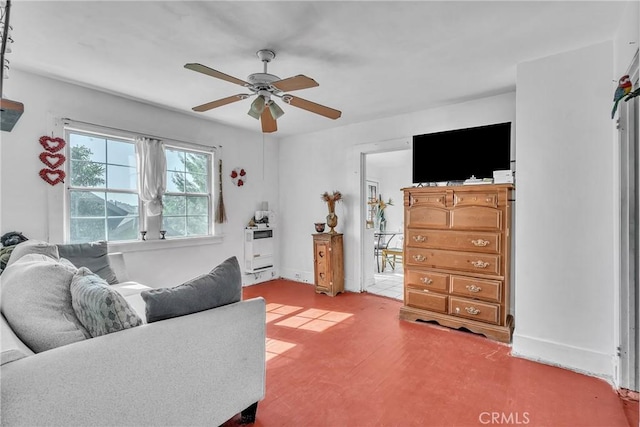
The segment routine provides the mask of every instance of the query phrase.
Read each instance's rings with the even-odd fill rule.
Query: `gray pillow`
[[[94,274],[85,267],[80,267],[73,277],[70,287],[73,308],[79,320],[94,338],[95,337],[142,325],[142,320],[130,306],[121,294],[109,286],[105,280]]]
[[[57,246],[43,241],[35,240],[28,240],[15,246],[7,263],[7,267],[25,255],[30,254],[42,254],[57,260],[59,259],[59,255]]]
[[[41,254],[29,254],[20,258],[4,270],[2,277],[0,308],[7,322],[20,340],[36,353],[89,338],[91,336],[77,318],[72,306],[70,284],[76,270]]]
[[[171,288],[162,288],[143,291],[141,295],[146,304],[145,314],[148,323],[201,311],[240,301],[242,288],[240,267],[236,257],[230,257],[208,273],[195,278],[181,285]]]
[[[79,268],[85,267],[105,280],[111,285],[119,283],[115,273],[111,268],[108,255],[108,245],[106,241],[97,241],[97,242],[70,244],[63,244],[57,245],[60,257],[68,259],[72,264]]]

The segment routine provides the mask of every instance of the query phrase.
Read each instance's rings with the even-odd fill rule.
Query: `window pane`
[[[187,235],[206,235],[208,232],[208,216],[188,216],[187,219]]]
[[[135,145],[132,143],[120,141],[107,140],[107,163],[125,166],[136,167],[136,158]]]
[[[85,161],[71,160],[71,185],[78,187],[104,187],[106,181],[105,178],[105,167],[103,164]]]
[[[207,177],[206,175],[198,174],[192,174],[186,173],[186,192],[193,193],[208,193]]]
[[[171,216],[178,215],[186,215],[186,196],[169,196],[165,195],[163,198],[163,205],[164,203],[163,211],[163,215]]]
[[[100,240],[105,240],[105,225],[104,218],[98,219],[76,218],[70,218],[70,239],[72,243],[79,242],[88,242]]]
[[[123,193],[107,193],[107,201],[106,206],[107,212],[107,216],[112,217],[138,216],[139,203],[137,194]]]
[[[167,231],[166,236],[169,237],[183,236],[186,235],[186,217],[163,217],[163,229]]]
[[[208,197],[189,196],[187,199],[187,214],[191,216],[194,215],[208,215],[209,205],[209,201]]]
[[[104,217],[105,213],[105,194],[103,193],[80,191],[70,191],[70,215],[75,218],[80,217]]]
[[[116,189],[135,190],[137,189],[137,175],[135,167],[107,165],[107,184],[108,188]]]
[[[71,159],[97,162],[102,163],[106,163],[106,142],[104,138],[71,133],[70,137]]]
[[[178,172],[168,172],[167,177],[167,187],[166,191],[174,193],[185,193],[185,174]]]
[[[123,240],[133,240],[137,239],[139,227],[139,220],[137,216],[132,216],[128,217],[109,217],[107,221],[108,231],[108,241]]]
[[[186,168],[186,172],[190,173],[201,174],[208,174],[208,163],[209,155],[189,152],[190,153],[186,153],[186,160],[185,164]]]
[[[185,172],[185,153],[182,151],[167,149],[166,148],[165,153],[167,165],[167,171],[180,171]]]

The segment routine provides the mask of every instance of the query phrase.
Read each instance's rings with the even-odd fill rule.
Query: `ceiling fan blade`
[[[282,96],[283,101],[289,104],[302,109],[321,115],[334,120],[340,117],[342,113],[338,110],[315,103],[301,98],[292,96],[293,95],[286,95]]]
[[[277,121],[273,118],[269,109],[265,108],[261,115],[261,121],[262,129],[263,133],[271,133],[277,131]]]
[[[251,95],[245,94],[238,94],[224,98],[214,101],[197,106],[192,108],[193,111],[202,112],[225,105],[245,99]]]
[[[319,84],[313,79],[303,75],[298,75],[296,76],[276,81],[271,83],[271,85],[284,92],[286,92],[303,89],[319,86]]]
[[[251,85],[247,82],[242,80],[213,69],[198,63],[187,63],[184,67],[188,69],[208,75],[217,78],[236,84],[246,87]]]

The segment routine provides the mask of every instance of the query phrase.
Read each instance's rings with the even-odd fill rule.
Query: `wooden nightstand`
[[[323,293],[332,296],[344,291],[344,273],[343,250],[343,234],[337,233],[334,234],[328,233],[313,234],[314,250],[314,280],[316,293]]]

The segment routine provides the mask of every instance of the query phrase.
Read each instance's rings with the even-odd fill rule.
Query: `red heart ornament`
[[[65,141],[61,138],[53,138],[46,136],[42,136],[39,140],[40,144],[44,147],[45,150],[49,152],[54,153],[61,150],[66,145]]]
[[[63,181],[66,176],[65,172],[61,170],[41,169],[39,173],[40,177],[45,181],[51,185],[55,185]]]
[[[56,169],[63,164],[66,159],[64,155],[59,153],[55,154],[50,153],[46,152],[42,152],[39,156],[40,160],[50,169]]]

